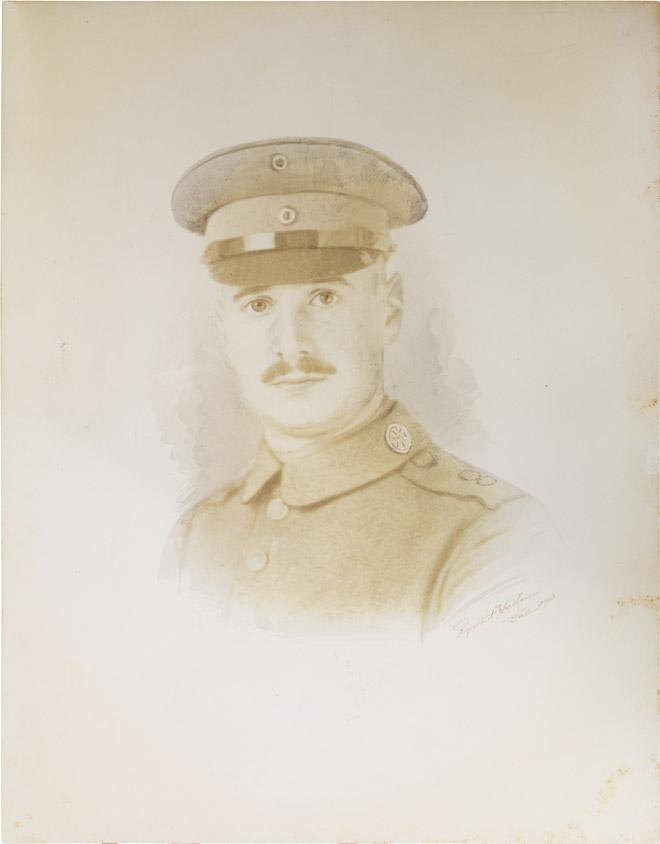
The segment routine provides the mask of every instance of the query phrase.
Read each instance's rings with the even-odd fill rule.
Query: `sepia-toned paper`
[[[3,838],[7,841],[657,841],[657,14],[652,3],[53,3],[5,3],[3,98]],[[558,599],[534,618],[506,628],[487,620],[468,633],[423,649],[392,638],[230,636],[203,605],[183,602],[159,576],[164,543],[181,510],[246,469],[259,439],[259,425],[242,406],[219,342],[217,292],[201,262],[202,242],[175,224],[169,207],[172,188],[188,165],[220,147],[283,135],[342,138],[380,150],[410,170],[423,187],[430,207],[422,222],[396,233],[395,269],[405,278],[403,332],[387,356],[387,390],[421,420],[439,445],[527,490],[546,507],[565,551]]]

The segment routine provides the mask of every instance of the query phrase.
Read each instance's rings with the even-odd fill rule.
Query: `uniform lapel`
[[[249,503],[265,485],[275,478],[282,468],[282,464],[280,462],[268,448],[266,444],[262,441],[253,464],[249,472],[243,485],[241,499],[244,504]]]

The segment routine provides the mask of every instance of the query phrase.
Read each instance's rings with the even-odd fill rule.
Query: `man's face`
[[[349,423],[383,386],[383,347],[394,333],[398,307],[393,305],[383,260],[345,276],[312,283],[278,284],[268,287],[238,287],[220,284],[223,337],[227,356],[235,372],[246,403],[267,425],[288,433],[313,436],[340,428]]]

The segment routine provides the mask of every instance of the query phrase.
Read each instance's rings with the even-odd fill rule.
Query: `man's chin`
[[[317,402],[313,408],[309,402],[301,401],[299,396],[293,396],[288,404],[289,408],[278,407],[277,412],[265,414],[262,418],[267,422],[267,426],[272,428],[284,435],[303,438],[323,435],[336,428],[338,414],[337,409],[319,407]]]
[[[326,434],[334,428],[334,417],[320,418],[316,417],[304,418],[298,417],[281,417],[270,420],[270,426],[283,435],[300,438],[312,438]]]

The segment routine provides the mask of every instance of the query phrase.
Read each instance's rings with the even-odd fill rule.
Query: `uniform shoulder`
[[[528,497],[524,491],[477,467],[434,445],[429,445],[413,456],[403,467],[402,474],[405,478],[417,486],[439,495],[448,495],[456,498],[469,499],[477,499],[486,509],[495,510],[505,502]]]
[[[226,503],[242,489],[245,478],[241,477],[236,480],[217,489],[208,495],[202,498],[187,509],[186,514],[191,518],[203,513],[214,509],[220,507]]]
[[[187,545],[198,531],[204,532],[204,526],[207,522],[206,517],[212,521],[214,513],[217,513],[217,508],[223,506],[242,486],[242,479],[233,483],[223,486],[189,506],[181,513],[170,531],[165,546],[161,566],[161,575],[165,576],[179,570],[185,555]]]

